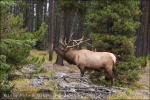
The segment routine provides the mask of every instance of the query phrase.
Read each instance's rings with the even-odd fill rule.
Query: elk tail
[[[109,53],[112,59],[113,59],[114,65],[116,62],[116,56],[114,54],[110,53]]]

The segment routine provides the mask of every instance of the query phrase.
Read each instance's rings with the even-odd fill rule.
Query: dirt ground
[[[142,95],[145,97],[142,99],[149,99],[150,91],[150,87],[149,83],[150,79],[149,74],[150,69],[149,71],[150,68],[149,67],[145,69],[147,70],[145,71],[144,72],[140,74],[140,79],[137,83],[136,81],[137,88],[132,92],[136,92],[134,93]],[[69,73],[79,73],[80,75],[80,71],[76,65],[70,65],[66,63],[64,65],[66,66],[60,66],[55,64],[45,63],[44,66],[46,66],[48,69],[49,70],[56,72]]]

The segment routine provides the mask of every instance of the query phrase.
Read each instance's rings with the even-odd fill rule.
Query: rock
[[[55,74],[55,78],[62,78],[66,76],[67,76],[67,74],[59,72],[56,72]]]
[[[40,86],[44,85],[44,81],[42,80],[36,79],[32,79],[29,83],[29,85],[40,87]]]
[[[71,82],[68,84],[70,84],[75,87],[78,86],[80,86],[81,83],[75,82]]]
[[[70,92],[74,93],[72,92],[76,92],[76,89],[72,88],[71,87]]]
[[[21,72],[25,73],[29,73],[34,72],[37,70],[37,66],[33,65],[27,65],[29,66],[24,66],[21,70]]]
[[[53,93],[53,91],[55,91],[51,83],[52,82],[56,83],[58,86],[58,91],[60,94],[63,100],[78,99],[80,99],[79,100],[83,98],[88,99],[100,99],[105,100],[107,95],[110,95],[118,91],[123,91],[124,89],[116,87],[112,87],[98,86],[94,84],[89,80],[87,75],[85,75],[85,77],[80,78],[80,74],[79,72],[77,73],[66,74],[65,72],[55,72],[55,74],[54,79],[47,76],[41,75],[43,74],[33,75],[32,77],[28,77],[30,78],[29,85],[35,86],[38,87],[40,93],[44,92]],[[29,72],[36,70],[37,67],[33,65],[30,65],[30,66],[23,68],[24,71]],[[70,68],[66,67],[62,67],[68,70]],[[52,65],[48,65],[52,68],[54,66]],[[146,93],[149,94],[149,92]],[[103,76],[102,78],[104,78]],[[51,80],[52,79],[54,80]]]
[[[29,65],[31,66],[27,66],[32,70],[36,70],[37,68],[37,66],[33,65]]]
[[[73,87],[73,86],[67,83],[63,83],[63,82],[59,84],[57,84],[63,88],[69,87]]]
[[[90,85],[82,83],[79,85],[82,87],[90,87]]]
[[[23,74],[21,72],[17,71],[16,70],[15,75],[17,75],[21,76]]]
[[[44,80],[45,79],[49,80],[51,78],[47,76],[38,76],[38,79],[43,79]]]

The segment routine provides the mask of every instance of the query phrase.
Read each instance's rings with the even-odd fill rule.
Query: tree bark
[[[30,24],[30,30],[29,28],[30,32],[33,32],[34,30],[34,0],[31,0],[31,4],[30,8],[31,6],[30,10],[31,12],[30,19],[31,17]]]
[[[17,3],[14,7],[13,13],[15,17],[20,13],[19,10],[19,5]]]
[[[148,51],[148,58],[150,58],[150,0],[149,2],[149,6],[148,7],[149,11],[148,20],[148,38],[147,36],[148,42],[148,49],[147,47]]]
[[[67,15],[65,11],[62,11],[61,14],[62,14],[61,23],[60,34],[60,38],[64,41],[65,40],[66,32],[66,22],[67,16],[65,15]],[[63,64],[63,60],[57,53],[57,58],[55,63],[59,65],[65,65]],[[61,46],[60,43],[59,46]]]
[[[28,26],[30,13],[29,11],[30,7],[29,9],[29,1],[27,0],[28,1],[24,0],[25,4],[26,2],[26,7],[24,9],[23,13],[24,23],[23,28],[26,28],[27,26],[27,30],[28,32],[28,27],[27,24]]]
[[[48,24],[47,21],[47,17],[46,19],[47,13],[47,0],[44,0],[44,8],[43,17],[43,21],[47,24]],[[46,49],[47,39],[47,32],[44,33],[43,42],[43,49],[46,50],[47,48]]]
[[[54,48],[57,48],[58,46],[59,37],[60,33],[59,35],[60,31],[60,21],[61,19],[59,15],[55,14],[55,31],[54,38],[55,36],[54,43]],[[60,1],[55,1],[55,10],[57,13],[58,9],[58,2]]]
[[[44,0],[44,14],[43,12],[44,16],[43,14],[44,18],[43,19],[46,24],[47,22],[46,18],[47,14],[46,16],[47,12],[47,0]]]
[[[25,17],[26,19],[25,18],[26,22],[25,25],[26,23],[25,27],[27,27],[27,32],[32,32],[33,31],[33,27],[34,15],[34,0],[29,0],[31,1],[26,2],[29,7],[30,8],[26,8],[26,13]]]
[[[136,47],[135,52],[135,56],[138,57],[147,57],[150,52],[150,42],[149,44],[150,40],[149,41],[150,37],[148,30],[149,30],[148,28],[150,24],[147,22],[150,20],[149,16],[150,18],[150,1],[148,0],[141,0],[140,8],[142,12],[142,14],[140,18],[141,26],[137,29],[136,34],[137,38],[135,44]],[[146,61],[144,65],[142,65],[142,67],[146,66]]]
[[[149,52],[149,42],[148,27],[149,26],[148,22],[150,15],[149,17],[150,7],[150,1],[148,0],[141,0],[141,3],[140,8],[142,12],[142,14],[140,18],[141,26],[137,29],[136,34],[137,38],[135,44],[136,47],[135,54],[136,57],[141,57],[148,56]]]
[[[43,2],[44,4],[43,0],[37,0],[36,3],[37,1],[36,6],[36,29],[34,30],[38,30],[39,29],[42,22],[43,14]]]
[[[49,61],[52,61],[53,57],[53,44],[54,38],[53,40],[54,36],[53,37],[54,33],[54,11],[55,7],[54,9],[55,1],[54,0],[50,1],[52,2],[51,5],[51,9],[52,7],[51,12],[51,22],[50,20],[51,24],[51,27],[50,25],[51,29],[51,35],[50,40],[49,53]]]

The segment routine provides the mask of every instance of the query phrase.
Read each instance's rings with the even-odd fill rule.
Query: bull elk
[[[95,52],[87,50],[76,50],[72,49],[73,47],[78,46],[82,43],[88,43],[87,41],[90,39],[84,40],[83,41],[83,36],[81,39],[75,40],[71,40],[70,38],[70,42],[67,44],[65,39],[64,43],[61,38],[59,41],[60,45],[59,48],[55,49],[56,53],[58,54],[69,63],[72,64],[77,65],[78,69],[79,68],[81,73],[81,77],[83,77],[84,73],[86,70],[87,69],[95,70],[97,71],[101,71],[103,68],[110,77],[111,81],[111,86],[115,85],[114,84],[114,78],[112,69],[114,64],[115,64],[116,60],[116,59],[115,55],[109,52]],[[68,45],[72,42],[73,42],[72,46],[70,46]]]

